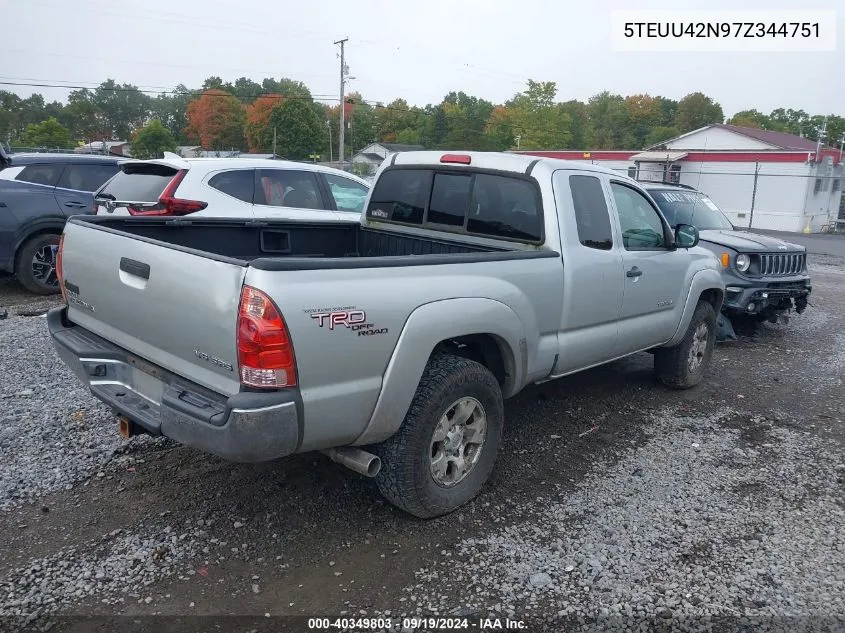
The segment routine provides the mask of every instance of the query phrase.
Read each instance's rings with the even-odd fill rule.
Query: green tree
[[[660,125],[663,115],[660,102],[646,94],[627,96],[625,102],[629,124],[624,140],[624,147],[639,148],[644,147],[651,130]]]
[[[149,95],[140,92],[136,86],[129,84],[117,84],[113,79],[108,79],[94,90],[93,97],[93,102],[100,114],[106,131],[111,139],[128,139],[130,132],[142,126],[150,116],[151,102]]]
[[[726,121],[729,124],[744,127],[748,127],[766,129],[770,129],[770,121],[768,116],[754,109],[739,111],[732,117]]]
[[[724,122],[724,115],[721,106],[712,99],[700,92],[696,92],[687,95],[678,102],[675,124],[681,134],[712,124],[720,124]]]
[[[629,136],[630,117],[623,96],[604,91],[590,98],[587,104],[587,109],[590,125],[588,141],[590,149],[623,149]]]
[[[588,149],[589,124],[589,120],[587,107],[585,103],[577,100],[571,100],[561,104],[560,106],[564,112],[568,114],[571,120],[571,124],[570,129],[571,133],[570,146],[575,149]]]
[[[658,145],[675,137],[679,136],[677,128],[670,126],[658,126],[649,131],[643,145],[645,147],[650,147]]]
[[[500,128],[510,125],[511,133],[514,137],[519,136],[519,145],[521,149],[558,149],[570,146],[572,119],[564,107],[554,101],[557,90],[555,82],[539,82],[529,79],[527,89],[505,103],[506,113],[505,121],[499,123]]]
[[[29,124],[21,140],[25,146],[37,148],[68,148],[72,146],[70,132],[58,122],[57,118],[51,117],[43,122]]]
[[[184,84],[178,84],[171,93],[162,93],[151,101],[151,107],[150,116],[159,120],[168,129],[179,144],[186,144],[188,141],[183,131],[188,126],[187,115],[187,106],[196,96]]]
[[[161,158],[164,151],[176,152],[177,148],[177,143],[169,129],[163,125],[161,121],[157,119],[152,119],[148,124],[134,134],[134,138],[131,145],[132,157],[140,159],[144,159]]]
[[[277,128],[277,153],[289,159],[305,159],[325,145],[325,137],[324,124],[309,103],[301,99],[287,99],[272,111],[269,120],[271,126]]]

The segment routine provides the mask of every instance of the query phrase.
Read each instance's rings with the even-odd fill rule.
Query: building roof
[[[401,144],[389,143],[376,143],[386,149],[393,152],[414,151],[419,151],[426,149],[421,145]]]
[[[379,163],[385,159],[377,154],[369,152],[363,153],[365,152],[360,152],[355,155],[357,156],[364,157],[371,161]]]
[[[744,127],[727,124],[717,124],[713,126],[731,131],[772,145],[780,149],[789,150],[804,150],[815,151],[816,147],[816,141],[792,134],[756,128]]]
[[[728,124],[711,124],[661,142],[645,149],[651,150],[669,143],[711,128],[718,128],[762,142],[771,146],[773,150],[806,151],[816,151],[816,141],[793,134],[757,128],[737,126]]]

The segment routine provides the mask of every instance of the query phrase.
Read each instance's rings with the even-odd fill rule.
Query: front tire
[[[712,304],[699,300],[687,331],[681,342],[676,346],[657,349],[654,354],[654,366],[657,380],[666,386],[675,389],[687,389],[699,384],[711,359],[715,345],[716,331],[716,316]]]
[[[398,432],[374,448],[383,463],[376,480],[380,492],[392,504],[419,518],[431,518],[452,512],[476,496],[492,472],[502,433],[504,417],[501,389],[493,374],[484,366],[474,361],[449,354],[437,353],[429,360],[410,407]]]
[[[50,295],[60,292],[55,265],[56,248],[59,242],[59,234],[42,234],[34,237],[25,242],[20,249],[15,270],[15,275],[19,282],[29,291],[40,295]]]

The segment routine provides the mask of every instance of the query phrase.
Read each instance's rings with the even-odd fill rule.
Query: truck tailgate
[[[182,376],[190,376],[192,380],[220,394],[231,395],[239,391],[236,334],[238,304],[246,269],[244,264],[238,261],[175,248],[82,222],[70,221],[65,228],[62,253],[62,266],[67,294],[69,320],[138,356]]]

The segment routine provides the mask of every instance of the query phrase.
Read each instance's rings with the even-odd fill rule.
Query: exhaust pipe
[[[352,470],[368,477],[375,477],[379,472],[381,468],[381,461],[379,457],[371,453],[355,447],[336,447],[319,451],[328,456],[333,461],[347,467]]]

